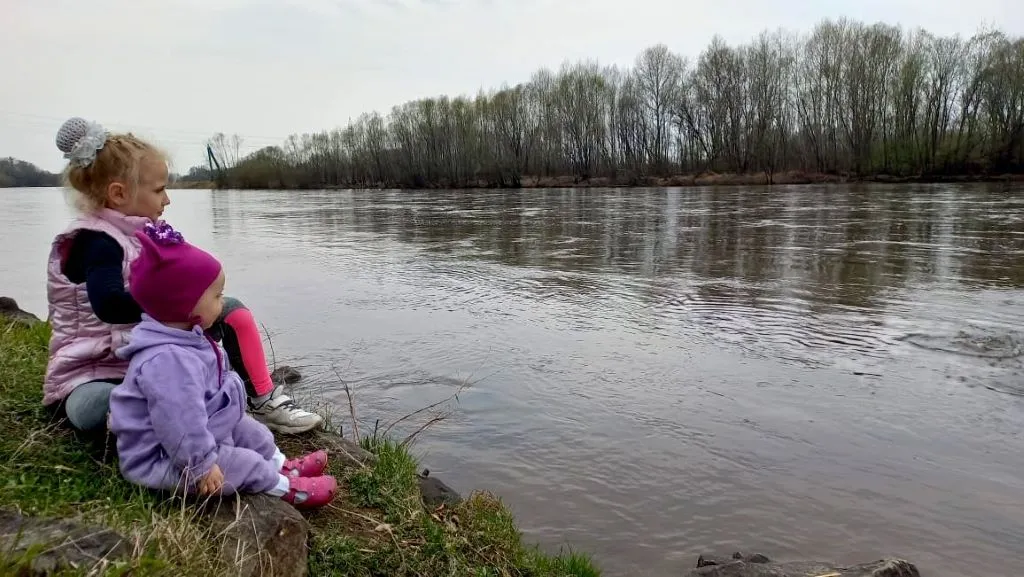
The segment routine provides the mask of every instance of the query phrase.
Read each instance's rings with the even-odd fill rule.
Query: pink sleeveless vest
[[[127,289],[130,273],[129,264],[139,255],[140,245],[133,232],[142,228],[150,220],[144,217],[130,217],[109,209],[103,209],[96,213],[78,218],[56,237],[51,246],[47,270],[48,315],[52,330],[49,346],[49,359],[44,382],[44,406],[63,400],[78,385],[95,380],[124,378],[128,363],[115,357],[116,350],[127,342],[127,337],[134,324],[114,325],[103,322],[95,314],[89,301],[85,283],[75,285],[63,274],[62,269],[74,236],[79,230],[88,229],[106,233],[120,245],[125,254],[122,271]]]

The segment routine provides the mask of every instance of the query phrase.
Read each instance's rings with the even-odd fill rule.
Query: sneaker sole
[[[317,428],[322,424],[322,420],[313,424],[304,426],[286,426],[268,423],[260,421],[270,429],[273,431],[285,434],[297,434],[307,432]]]

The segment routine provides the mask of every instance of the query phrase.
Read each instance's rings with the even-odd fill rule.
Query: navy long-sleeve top
[[[96,315],[101,321],[112,324],[129,324],[141,322],[141,309],[124,287],[124,278],[122,272],[124,252],[120,245],[106,233],[90,230],[81,230],[75,235],[62,271],[75,284],[85,283],[89,301]]]

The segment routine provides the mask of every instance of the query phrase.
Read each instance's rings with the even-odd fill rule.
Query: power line
[[[200,136],[204,139],[208,139],[216,133],[221,132],[216,130],[208,132],[193,131],[135,124],[113,123],[100,122],[104,126],[113,129],[126,131],[134,129],[141,129],[163,133],[169,133]],[[0,115],[30,119],[40,125],[59,125],[68,119],[65,117],[59,117],[10,111],[0,110]],[[266,136],[234,133],[245,139],[270,142],[282,142],[288,139],[288,136]]]

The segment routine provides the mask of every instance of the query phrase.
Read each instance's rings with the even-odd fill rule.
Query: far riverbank
[[[696,174],[682,174],[664,177],[660,176],[598,177],[587,179],[580,179],[569,176],[523,176],[518,186],[500,186],[483,180],[479,180],[463,185],[447,182],[427,183],[417,186],[401,183],[359,183],[325,184],[317,186],[297,186],[277,181],[269,182],[264,186],[251,182],[239,183],[236,187],[230,180],[220,188],[214,181],[175,181],[170,187],[174,189],[214,189],[218,188],[271,189],[483,189],[506,188],[512,189],[559,188],[624,188],[663,187],[742,186],[868,183],[897,184],[970,183],[990,182],[1007,184],[1024,182],[1024,174],[985,174],[915,175],[903,176],[880,173],[869,175],[814,173],[798,171],[789,171],[774,174],[760,173],[721,173],[707,172]]]

